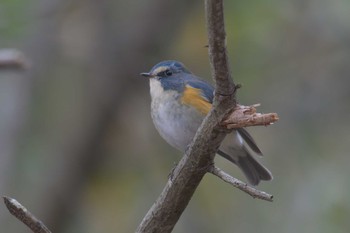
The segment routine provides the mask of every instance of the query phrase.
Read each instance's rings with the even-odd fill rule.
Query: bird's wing
[[[239,134],[249,146],[254,152],[261,156],[263,155],[261,151],[257,145],[254,139],[253,138],[245,128],[239,128],[237,130]]]
[[[214,96],[213,91],[214,93],[214,88],[209,84],[199,79],[194,79],[190,80],[186,80],[185,87],[181,100],[183,104],[194,107],[195,108],[200,112],[205,115],[210,111],[212,104]]]
[[[196,77],[192,76],[191,78],[187,80],[182,98],[181,97],[182,103],[196,108],[197,110],[206,115],[210,111],[212,104],[214,96],[214,87],[202,80]],[[263,155],[261,151],[253,138],[246,129],[242,128],[237,129],[239,134],[251,149],[256,153],[261,156]]]

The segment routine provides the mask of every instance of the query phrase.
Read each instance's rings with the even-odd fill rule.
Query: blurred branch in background
[[[1,106],[0,117],[0,146],[1,150],[0,161],[0,190],[4,190],[7,182],[9,172],[11,169],[13,161],[13,153],[15,149],[15,143],[17,139],[17,134],[20,130],[23,118],[24,117],[19,114],[24,111],[21,109],[24,105],[25,100],[22,99],[23,96],[21,91],[23,87],[23,79],[24,75],[23,71],[29,68],[29,61],[25,55],[19,50],[6,48],[7,49],[0,49],[0,102]]]
[[[28,57],[24,56],[22,52],[16,49],[2,49],[0,52],[0,132],[0,185],[1,195],[7,194],[15,182],[13,182],[14,174],[18,173],[16,154],[19,148],[19,143],[28,114],[28,105],[30,93],[28,74],[29,62]],[[8,224],[7,213],[0,211],[0,224],[4,230],[9,229],[5,226]]]
[[[0,69],[25,69],[29,68],[29,62],[22,52],[16,49],[0,49]]]

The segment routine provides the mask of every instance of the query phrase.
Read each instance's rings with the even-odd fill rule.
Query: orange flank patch
[[[202,93],[200,89],[191,87],[192,86],[186,85],[183,95],[181,99],[182,104],[183,104],[194,107],[199,111],[204,114],[208,114],[212,105],[212,104],[207,101],[202,95]]]

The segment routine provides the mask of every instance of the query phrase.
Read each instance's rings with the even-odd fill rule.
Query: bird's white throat
[[[150,81],[150,92],[152,100],[159,98],[161,98],[161,97],[164,93],[164,89],[161,84],[160,81],[155,78],[151,78]]]

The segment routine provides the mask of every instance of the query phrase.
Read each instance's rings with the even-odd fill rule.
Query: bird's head
[[[154,78],[159,80],[162,79],[172,78],[177,78],[181,77],[181,74],[190,74],[191,72],[187,70],[185,66],[180,62],[172,60],[166,60],[168,61],[163,61],[157,64],[148,72],[141,73],[142,76],[150,78]]]
[[[149,72],[142,73],[139,75],[149,78],[150,82],[151,90],[151,94],[157,90],[166,91],[176,91],[181,94],[184,89],[184,81],[192,76],[191,72],[180,62],[172,60],[166,60],[168,61],[163,61],[155,65]]]

